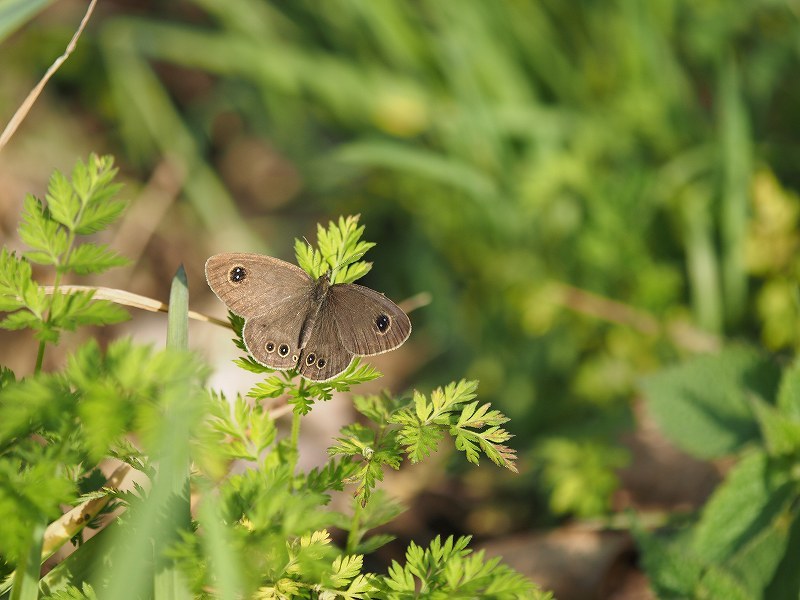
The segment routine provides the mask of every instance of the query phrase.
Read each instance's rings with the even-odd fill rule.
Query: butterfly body
[[[260,363],[279,370],[296,368],[303,377],[315,381],[323,381],[333,378],[348,367],[354,356],[366,356],[383,353],[401,345],[410,335],[411,325],[407,315],[384,295],[358,284],[331,284],[327,273],[315,280],[299,267],[272,257],[255,254],[226,253],[212,256],[206,263],[206,274],[209,286],[231,311],[245,318],[243,338],[249,353]]]

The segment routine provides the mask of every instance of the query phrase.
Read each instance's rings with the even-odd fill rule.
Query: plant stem
[[[52,287],[53,291],[50,297],[47,309],[47,315],[45,319],[45,324],[50,324],[52,312],[52,307],[56,294],[58,290],[61,278],[61,273],[57,270]],[[34,375],[40,373],[43,364],[43,360],[46,346],[46,342],[41,340],[38,347],[37,357],[34,371]],[[74,240],[74,234],[70,234],[68,249]]]
[[[299,440],[301,420],[301,415],[296,406],[295,409],[292,413],[292,421],[290,442],[292,450],[292,459],[291,470],[293,474],[297,464],[299,453]],[[304,392],[305,380],[300,378],[297,391],[298,396],[302,396]]]
[[[363,510],[361,502],[354,502],[354,512],[351,521],[346,543],[345,554],[355,554],[356,547],[361,536],[359,531],[362,512]]]
[[[45,341],[40,341],[39,343],[36,362],[34,371],[34,375],[40,373],[42,367],[45,349],[45,345],[46,345]]]
[[[36,521],[29,532],[29,540],[27,553],[21,556],[13,575],[13,585],[10,596],[11,600],[36,600],[38,596],[39,583],[41,567],[41,557],[44,533],[47,523],[43,521]]]
[[[61,280],[62,273],[59,266],[69,264],[69,259],[73,250],[76,234],[76,230],[67,227],[68,235],[66,249],[62,258],[56,261],[56,272],[52,287],[53,291],[50,297],[45,324],[50,325],[52,314],[52,306],[56,296]],[[45,340],[41,340],[39,345],[34,373],[37,374],[41,371],[46,344]],[[75,219],[75,223],[80,223],[89,197],[94,190],[91,190],[88,198],[80,198],[81,206]],[[94,4],[90,8],[90,13]]]
[[[299,454],[299,447],[298,449],[301,416],[298,411],[293,411],[292,416],[291,439],[290,437],[291,445],[291,473],[295,472]]]

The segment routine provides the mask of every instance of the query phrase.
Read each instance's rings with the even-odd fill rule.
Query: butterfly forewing
[[[350,364],[354,355],[343,346],[339,338],[331,310],[333,306],[326,300],[322,306],[314,328],[300,356],[299,369],[301,376],[314,381],[325,381],[334,377],[346,369]]]
[[[275,258],[257,254],[239,253],[225,253],[212,256],[206,263],[206,275],[209,286],[224,304],[233,312],[246,318],[259,316],[288,301],[301,301],[309,295],[314,283],[311,277],[304,271],[295,265]]]
[[[353,354],[365,356],[379,354],[397,348],[410,336],[411,324],[409,318],[397,305],[382,294],[371,289],[355,284],[340,284],[330,287],[329,298],[332,306],[331,315],[335,321],[339,338],[344,348]]]

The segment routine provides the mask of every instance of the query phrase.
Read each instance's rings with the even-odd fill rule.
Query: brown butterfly
[[[280,371],[296,367],[302,377],[315,381],[324,381],[334,378],[349,366],[354,356],[371,356],[392,350],[403,344],[410,335],[411,325],[409,318],[397,305],[380,293],[358,284],[331,284],[328,273],[315,280],[298,266],[269,256],[243,253],[224,253],[212,256],[206,261],[205,270],[208,284],[221,301],[234,313],[244,317],[243,338],[249,353],[261,364]]]

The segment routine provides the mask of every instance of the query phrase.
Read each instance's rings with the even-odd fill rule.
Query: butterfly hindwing
[[[208,284],[221,301],[233,312],[246,318],[256,317],[264,314],[287,301],[300,301],[309,294],[314,285],[313,279],[304,271],[295,265],[275,258],[257,254],[239,253],[224,253],[212,256],[207,260],[205,268]]]
[[[336,376],[347,368],[352,361],[354,354],[346,349],[339,338],[334,318],[331,312],[332,306],[327,299],[321,307],[314,327],[300,356],[299,372],[304,378],[316,381],[326,381]]]
[[[300,339],[303,326],[313,306],[310,297],[306,296],[302,302],[286,301],[271,307],[265,312],[256,317],[246,319],[243,331],[243,339],[249,352],[256,361],[271,368],[283,370],[296,366],[300,353]]]
[[[338,336],[344,348],[356,355],[368,356],[382,353],[397,348],[410,336],[411,324],[409,318],[397,305],[382,294],[371,289],[355,284],[339,284],[331,287],[328,294],[332,307],[331,313],[336,324]]]

